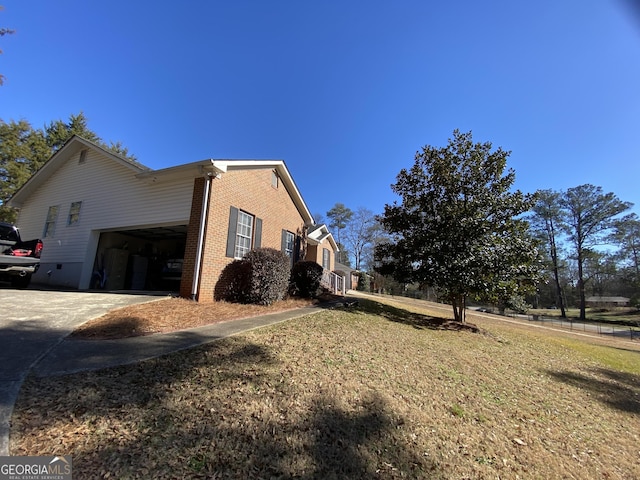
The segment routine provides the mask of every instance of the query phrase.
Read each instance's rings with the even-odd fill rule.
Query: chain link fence
[[[578,331],[638,341],[640,341],[640,326],[629,326],[598,322],[586,322],[539,315],[522,315],[510,314],[511,317],[523,320],[525,319],[530,322],[541,323],[546,325],[573,331]]]

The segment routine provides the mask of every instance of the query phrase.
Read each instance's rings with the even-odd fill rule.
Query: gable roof
[[[630,301],[630,298],[618,296],[591,296],[585,299],[587,302],[614,303],[625,303]]]
[[[100,152],[119,164],[131,169],[134,174],[138,174],[151,169],[139,163],[114,153],[102,147],[79,136],[74,135],[48,160],[33,174],[29,180],[19,188],[8,202],[8,205],[19,208],[32,194],[36,190],[63,164],[72,156],[84,149],[92,149]]]
[[[346,273],[359,273],[361,272],[351,267],[337,261],[335,261],[334,270],[340,270]]]
[[[18,190],[8,202],[10,206],[19,208],[24,202],[38,188],[63,164],[73,155],[84,149],[93,149],[103,154],[112,160],[130,169],[137,179],[151,183],[171,182],[180,179],[209,175],[219,176],[231,170],[239,170],[271,168],[275,170],[301,215],[306,225],[315,225],[313,218],[283,160],[248,160],[208,159],[161,169],[153,170],[139,163],[113,153],[108,150],[81,137],[74,135]]]
[[[310,227],[307,233],[307,239],[310,243],[318,245],[326,239],[328,239],[334,251],[338,253],[339,249],[338,246],[328,228],[325,224],[318,224]]]
[[[270,168],[276,171],[282,183],[285,187],[304,220],[306,225],[314,225],[315,222],[283,160],[254,160],[240,159],[236,160],[226,159],[208,159],[157,170],[150,170],[137,174],[138,178],[154,183],[173,181],[179,178],[196,177],[209,174],[218,177],[229,171],[238,170],[261,169]]]

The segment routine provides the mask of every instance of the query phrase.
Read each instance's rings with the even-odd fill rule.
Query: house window
[[[271,182],[272,186],[273,187],[277,189],[279,185],[279,178],[277,173],[274,169],[272,172]]]
[[[286,230],[282,230],[281,245],[281,251],[290,258],[290,263],[292,266],[294,262],[295,246],[295,236],[293,233]]]
[[[80,164],[84,164],[86,161],[87,150],[85,149],[80,152],[80,155],[78,163]]]
[[[243,258],[245,254],[251,250],[251,244],[253,233],[253,227],[254,217],[246,212],[240,211],[238,213],[238,219],[236,233],[236,240],[234,258]]]
[[[69,212],[68,220],[67,224],[68,226],[76,224],[79,220],[80,210],[81,210],[82,202],[80,201],[78,202],[73,202],[71,205]]]
[[[327,248],[323,248],[323,253],[322,264],[323,268],[329,270],[330,268],[330,252]]]
[[[55,231],[55,227],[57,219],[59,207],[57,206],[50,206],[48,210],[45,226],[44,228],[43,237],[53,237]]]
[[[231,206],[230,210],[228,230],[226,250],[226,256],[232,258],[241,259],[250,249],[261,247],[262,225],[262,220],[246,212],[242,211],[235,207]]]

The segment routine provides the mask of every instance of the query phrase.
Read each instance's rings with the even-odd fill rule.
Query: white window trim
[[[55,230],[58,217],[59,213],[59,205],[52,205],[54,206],[49,206],[45,223],[43,234],[43,238],[52,238],[55,234]]]
[[[324,269],[330,270],[330,253],[329,249],[325,248],[323,248],[323,252],[322,265]]]
[[[67,219],[67,226],[71,226],[75,225],[79,222],[80,218],[80,214],[82,206],[83,201],[78,201],[76,202],[72,202],[70,206],[69,213]],[[74,206],[77,206],[77,211],[74,212]]]
[[[285,249],[285,253],[289,258],[293,258],[294,253],[295,249],[295,236],[292,232],[288,231],[286,231],[286,239],[285,243],[286,245]]]
[[[238,219],[236,231],[236,237],[234,253],[234,258],[239,259],[243,258],[251,249],[253,240],[253,236],[255,217],[249,213],[239,210],[238,213]],[[244,230],[248,230],[248,234],[242,232]],[[246,245],[248,241],[248,246]]]

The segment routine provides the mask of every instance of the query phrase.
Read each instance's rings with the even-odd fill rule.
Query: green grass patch
[[[598,363],[609,368],[622,372],[640,375],[640,351],[626,349],[623,343],[618,347],[599,345],[564,337],[557,337],[549,340],[567,347],[583,356],[587,360]]]

